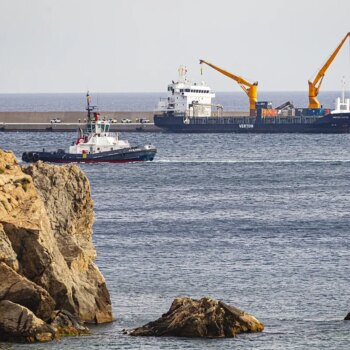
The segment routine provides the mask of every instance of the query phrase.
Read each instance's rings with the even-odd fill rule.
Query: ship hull
[[[67,153],[63,150],[58,150],[54,152],[24,152],[22,155],[22,160],[26,162],[35,162],[40,160],[45,162],[60,163],[122,163],[146,161],[151,161],[154,159],[156,152],[156,148],[142,147],[131,147],[131,148],[91,154],[75,154]]]
[[[154,120],[155,125],[167,132],[184,133],[348,133],[350,130],[350,113],[343,113],[341,114],[331,114],[321,117],[301,117],[279,118],[268,118],[264,119],[243,117],[195,117],[186,120],[183,116],[175,116],[171,114],[155,115]]]

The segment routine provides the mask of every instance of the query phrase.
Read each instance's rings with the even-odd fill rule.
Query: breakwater
[[[49,123],[53,119],[60,119],[64,123],[79,123],[79,120],[82,121],[86,118],[86,111],[67,112],[55,111],[49,112],[0,112],[0,123],[20,123],[24,124],[37,123]],[[147,119],[153,122],[153,112],[107,112],[99,112],[101,116],[107,119],[117,120],[119,122],[123,119],[129,119],[133,122],[135,122],[139,119]]]
[[[85,125],[82,123],[0,123],[0,132],[65,132],[76,132],[79,127],[83,127]],[[111,132],[160,132],[163,131],[152,123],[142,124],[140,123],[112,123],[110,129]]]
[[[76,131],[86,120],[86,112],[0,112],[0,131],[42,131],[47,132],[54,131]],[[153,123],[153,112],[100,112],[102,118],[108,119],[112,119],[111,131],[121,131],[125,132],[132,131],[149,131],[153,132],[160,131]],[[51,123],[52,119],[59,119],[61,123]],[[148,120],[148,123],[140,123],[140,119]],[[123,119],[127,119],[129,123],[123,123]]]
[[[26,131],[58,132],[67,131],[76,131],[78,127],[82,125],[86,119],[86,111],[66,112],[53,111],[49,112],[0,112],[0,131],[13,131],[11,132]],[[141,111],[125,112],[100,111],[101,117],[113,121],[110,130],[116,132],[133,132],[137,131],[146,132],[159,132],[162,130],[153,124],[153,118],[154,112]],[[229,115],[247,115],[247,112],[233,112],[228,111],[223,113],[224,116]],[[55,119],[59,119],[61,123],[51,123]],[[146,123],[140,123],[141,119],[149,121]],[[128,123],[124,123],[123,120],[128,120]]]
[[[0,112],[0,131],[36,131],[51,132],[76,131],[78,127],[82,125],[86,119],[86,112],[53,112]],[[124,132],[141,131],[147,131],[154,132],[161,130],[153,125],[153,112],[100,112],[102,117],[106,119],[112,119],[111,131],[120,131]],[[59,119],[61,123],[51,123],[55,119]],[[148,120],[148,123],[140,123],[140,119]],[[122,123],[123,119],[128,119],[129,123]]]

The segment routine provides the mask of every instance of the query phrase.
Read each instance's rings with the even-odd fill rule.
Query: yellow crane
[[[348,32],[344,38],[337,47],[326,62],[319,71],[313,81],[308,80],[309,92],[309,103],[308,108],[320,108],[321,106],[317,98],[323,79],[327,70],[335,58],[348,37],[350,36],[350,32]]]
[[[249,82],[245,79],[241,77],[235,75],[206,61],[204,60],[200,60],[200,64],[205,64],[211,67],[222,74],[236,81],[248,96],[249,100],[250,115],[255,115],[257,98],[257,90],[258,82],[251,83]]]

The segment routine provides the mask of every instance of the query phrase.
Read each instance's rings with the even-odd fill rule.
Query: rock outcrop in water
[[[199,300],[195,300],[188,297],[179,297],[174,300],[168,312],[158,319],[132,331],[129,335],[136,336],[167,336],[190,337],[205,337],[209,338],[228,337],[234,337],[236,334],[244,332],[260,332],[264,330],[264,325],[251,315],[236,308],[219,301],[205,297]]]
[[[0,150],[0,301],[1,305],[0,320],[0,339],[36,341],[52,339],[60,333],[53,325],[48,325],[55,318],[57,323],[58,310],[64,310],[59,316],[65,315],[65,323],[70,327],[67,332],[73,334],[74,319],[99,323],[112,321],[111,303],[105,281],[94,262],[96,252],[92,243],[93,203],[90,194],[89,181],[77,165],[60,166],[48,165],[40,162],[21,169],[13,153]],[[77,330],[77,334],[86,332],[81,328]]]

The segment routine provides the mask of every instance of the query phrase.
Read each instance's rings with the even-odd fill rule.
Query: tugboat
[[[118,133],[113,133],[109,131],[110,127],[110,122],[105,120],[101,120],[98,112],[94,111],[96,107],[90,105],[91,98],[87,92],[87,122],[85,130],[79,128],[77,138],[69,148],[69,153],[62,149],[52,152],[44,151],[38,151],[24,152],[21,159],[26,162],[35,162],[41,160],[46,162],[61,163],[79,162],[84,163],[99,163],[104,162],[115,163],[119,163],[143,161],[152,161],[157,151],[155,147],[149,144],[142,146],[130,146],[129,142],[125,140],[120,140]]]

